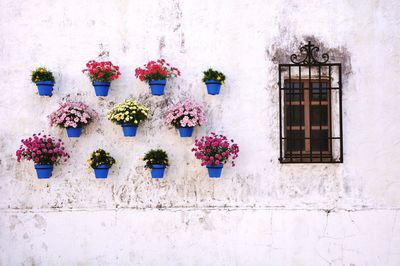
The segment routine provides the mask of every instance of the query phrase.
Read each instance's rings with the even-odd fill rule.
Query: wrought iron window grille
[[[329,54],[325,53],[318,57],[319,48],[309,42],[300,48],[300,53],[290,55],[290,63],[279,64],[279,102],[280,136],[280,153],[279,162],[284,163],[343,163],[343,134],[342,111],[342,67],[340,63],[329,63]]]

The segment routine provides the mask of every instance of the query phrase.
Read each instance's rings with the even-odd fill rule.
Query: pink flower
[[[186,100],[169,107],[164,115],[164,121],[166,125],[172,125],[176,127],[189,127],[200,126],[206,123],[206,119],[204,109],[202,105],[193,101]]]
[[[191,150],[195,153],[195,157],[200,160],[202,166],[209,164],[219,164],[226,163],[231,157],[232,161],[232,166],[236,166],[234,161],[238,156],[239,150],[239,146],[233,142],[229,143],[227,137],[223,135],[218,135],[213,132],[208,136],[203,136],[199,139],[195,139],[195,147]]]
[[[93,120],[96,120],[98,116],[95,111],[91,111],[87,105],[81,102],[74,102],[68,101],[61,104],[59,109],[49,115],[49,122],[52,127],[54,125],[62,127],[75,127],[87,124]]]
[[[49,135],[43,135],[40,133],[38,134],[34,134],[31,138],[21,140],[22,145],[20,147],[16,152],[17,160],[19,163],[22,159],[31,160],[37,163],[39,162],[42,163],[54,164],[58,162],[62,157],[69,158],[69,156],[66,152],[62,152],[58,149],[51,149],[51,147],[56,146],[60,147],[62,144],[61,140],[56,140]],[[50,149],[45,148],[46,146]]]

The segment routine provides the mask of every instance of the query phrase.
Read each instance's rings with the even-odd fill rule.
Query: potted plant
[[[153,149],[146,153],[144,158],[143,159],[146,163],[144,168],[151,169],[151,174],[152,178],[163,178],[164,174],[164,171],[167,166],[169,166],[169,162],[167,153],[164,150],[158,149],[155,150]]]
[[[118,66],[114,66],[110,61],[98,62],[94,60],[90,60],[86,65],[87,69],[82,70],[83,73],[87,72],[87,76],[88,75],[94,87],[96,96],[107,96],[111,82],[112,81],[118,78],[121,74]]]
[[[38,178],[42,179],[51,177],[52,175],[53,166],[59,164],[63,159],[64,163],[70,157],[63,146],[63,142],[59,139],[54,138],[48,134],[39,133],[37,134],[33,134],[33,136],[26,139],[21,140],[22,144],[16,152],[17,160],[19,162],[23,159],[34,162]]]
[[[211,68],[207,69],[209,70],[203,72],[204,75],[202,81],[206,83],[208,94],[213,95],[217,95],[219,94],[221,85],[223,85],[225,80],[225,75],[221,72],[215,70]]]
[[[95,177],[98,178],[107,178],[109,170],[114,163],[115,165],[116,160],[112,157],[111,157],[109,153],[102,149],[98,149],[98,150],[92,152],[87,162],[88,162],[90,166],[94,169]]]
[[[152,95],[160,96],[164,94],[164,90],[166,83],[167,79],[175,77],[180,76],[180,71],[176,68],[170,66],[164,59],[160,59],[156,61],[150,61],[141,68],[139,67],[135,69],[135,75],[139,80],[144,81],[148,83],[150,87]]]
[[[143,105],[131,99],[129,99],[115,106],[108,112],[107,117],[109,120],[117,124],[121,125],[125,137],[131,137],[136,136],[137,128],[140,122],[148,118],[149,109]]]
[[[164,120],[167,125],[171,125],[178,129],[181,137],[191,137],[195,126],[200,126],[206,123],[206,119],[204,109],[202,105],[194,101],[186,100],[187,101],[178,102],[177,104],[170,107],[166,111]]]
[[[35,70],[32,71],[32,73],[31,78],[32,82],[36,83],[38,90],[39,95],[42,96],[52,96],[53,87],[55,82],[52,72],[43,67],[40,67]]]
[[[78,138],[81,134],[82,127],[88,124],[98,117],[97,113],[94,111],[89,109],[88,105],[81,102],[76,102],[68,101],[61,104],[59,108],[48,116],[50,122],[50,126],[58,126],[64,128],[66,128],[67,134],[69,138]]]
[[[228,140],[226,136],[222,135],[218,135],[214,133],[208,136],[204,136],[199,139],[195,139],[195,147],[191,150],[195,153],[195,157],[201,161],[201,165],[207,167],[209,175],[209,177],[220,177],[224,165],[231,156],[232,158],[232,167],[236,166],[234,160],[238,157],[239,149],[238,145],[234,143],[234,140]]]

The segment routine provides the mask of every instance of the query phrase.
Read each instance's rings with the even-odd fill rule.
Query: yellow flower
[[[221,77],[219,76],[217,76],[217,80],[221,80]]]

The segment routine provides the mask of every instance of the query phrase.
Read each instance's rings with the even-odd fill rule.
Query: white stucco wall
[[[398,88],[400,68],[400,4],[397,0],[375,1],[152,1],[14,1],[0,0],[0,57],[1,61],[0,132],[0,265],[306,265],[400,265],[400,149],[398,116],[400,97]],[[333,52],[344,66],[344,164],[279,165],[277,63],[296,52],[300,43],[309,39],[316,41],[325,49]],[[181,139],[176,131],[162,125],[161,114],[168,104],[182,98],[194,98],[207,106],[209,125],[195,130],[196,137],[212,131],[221,132],[235,139],[241,149],[236,168],[225,167],[222,179],[211,179],[190,152],[194,139]],[[43,129],[63,138],[72,157],[67,163],[56,167],[51,180],[37,180],[31,163],[16,164],[14,155],[20,139]],[[100,121],[85,128],[83,136],[75,140],[68,139],[63,130],[48,127],[47,116],[64,99],[82,100],[101,113]],[[152,109],[152,118],[139,127],[137,136],[132,139],[122,137],[121,129],[105,119],[107,108],[129,97],[144,101]],[[182,77],[168,82],[165,97],[152,97],[146,84],[134,79],[134,68],[161,56],[182,71]],[[122,77],[113,83],[108,98],[97,98],[87,77],[80,72],[88,60],[97,59],[99,54],[121,67]],[[172,164],[163,180],[152,180],[139,159],[148,149],[157,147],[167,150]],[[107,148],[118,161],[106,180],[96,180],[86,164],[88,154],[99,147]],[[41,64],[55,72],[56,84],[53,98],[40,98],[30,80],[30,71]],[[223,71],[228,78],[220,96],[208,96],[201,80],[202,71],[211,66]]]

